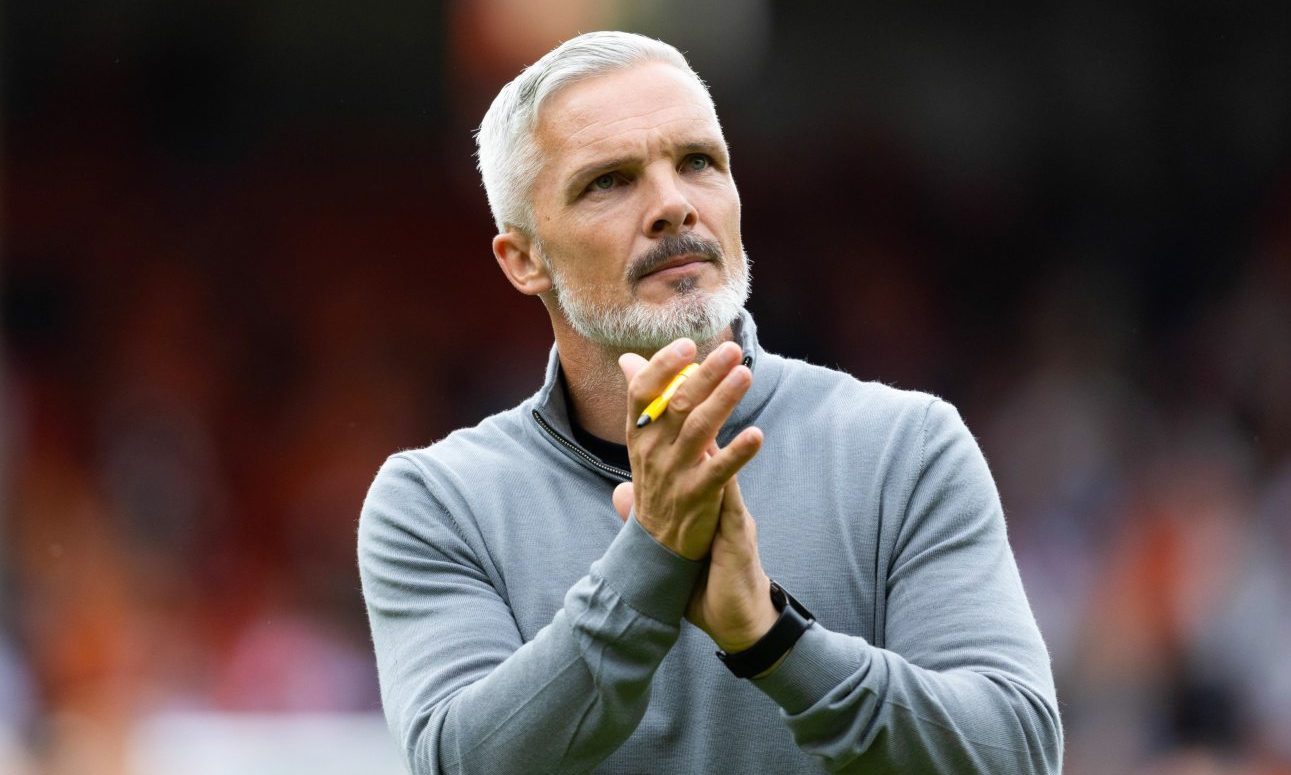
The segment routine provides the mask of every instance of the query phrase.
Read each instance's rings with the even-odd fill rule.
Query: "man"
[[[360,518],[359,557],[387,716],[414,772],[907,773],[1031,773],[1059,771],[1062,741],[1047,655],[1019,582],[993,482],[975,443],[952,408],[930,396],[894,390],[762,351],[744,305],[749,279],[728,152],[708,91],[675,48],[623,33],[593,33],[569,40],[529,68],[500,92],[478,132],[480,166],[498,230],[492,250],[505,276],[520,292],[540,297],[550,314],[556,341],[543,387],[524,403],[424,449],[392,455],[377,475]],[[643,409],[692,361],[700,364],[656,420],[637,427]]]

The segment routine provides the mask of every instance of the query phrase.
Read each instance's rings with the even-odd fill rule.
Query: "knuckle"
[[[628,396],[635,402],[649,401],[650,399],[647,395],[647,391],[639,373],[629,384],[628,389]]]
[[[654,454],[655,445],[653,441],[653,435],[646,435],[642,434],[634,443],[635,456],[630,456],[634,464],[639,465],[640,469],[645,472],[651,472],[657,467],[656,457]],[[634,425],[632,429],[636,430]]]
[[[689,413],[694,407],[693,403],[689,395],[683,391],[679,390],[670,401],[667,409],[683,414]]]
[[[678,441],[695,441],[713,436],[716,431],[711,412],[705,410],[703,405],[690,412],[678,434]]]

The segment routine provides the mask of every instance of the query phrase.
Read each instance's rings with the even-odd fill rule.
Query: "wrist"
[[[770,599],[779,610],[778,618],[764,636],[748,648],[738,652],[718,651],[717,655],[738,678],[748,678],[765,676],[774,670],[787,656],[800,637],[814,622],[814,618],[810,612],[777,584],[770,582]]]
[[[775,605],[771,591],[771,580],[764,576],[759,588],[753,595],[755,601],[753,609],[746,626],[714,637],[714,641],[721,650],[728,653],[741,652],[753,646],[769,632],[781,615],[781,611]]]
[[[671,552],[689,561],[698,561],[704,559],[709,553],[712,539],[711,535],[707,536],[707,542],[703,541],[703,536],[696,538],[692,531],[688,533],[685,527],[674,520],[656,520],[634,508],[631,514],[644,531],[662,546]]]

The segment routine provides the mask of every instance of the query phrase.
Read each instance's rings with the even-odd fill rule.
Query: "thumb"
[[[622,520],[627,521],[634,502],[634,490],[632,482],[625,482],[618,485],[613,492],[612,497],[612,504]]]

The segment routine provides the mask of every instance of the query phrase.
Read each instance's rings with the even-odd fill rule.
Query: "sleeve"
[[[999,496],[980,449],[952,406],[936,400],[927,409],[915,477],[897,539],[887,582],[886,648],[877,648],[865,640],[812,625],[777,669],[753,683],[776,702],[797,744],[835,773],[991,773],[1060,773],[1063,741],[1049,658],[1025,595],[1008,541]]]
[[[384,710],[414,775],[437,773],[585,772],[616,750],[638,725],[648,704],[652,675],[677,638],[684,608],[701,566],[662,547],[632,518],[603,555],[569,591],[554,619],[529,642],[524,644],[507,603],[493,586],[451,517],[427,489],[424,469],[408,457],[394,456],[380,470],[369,492],[360,517],[358,547],[360,574],[375,648]]]

